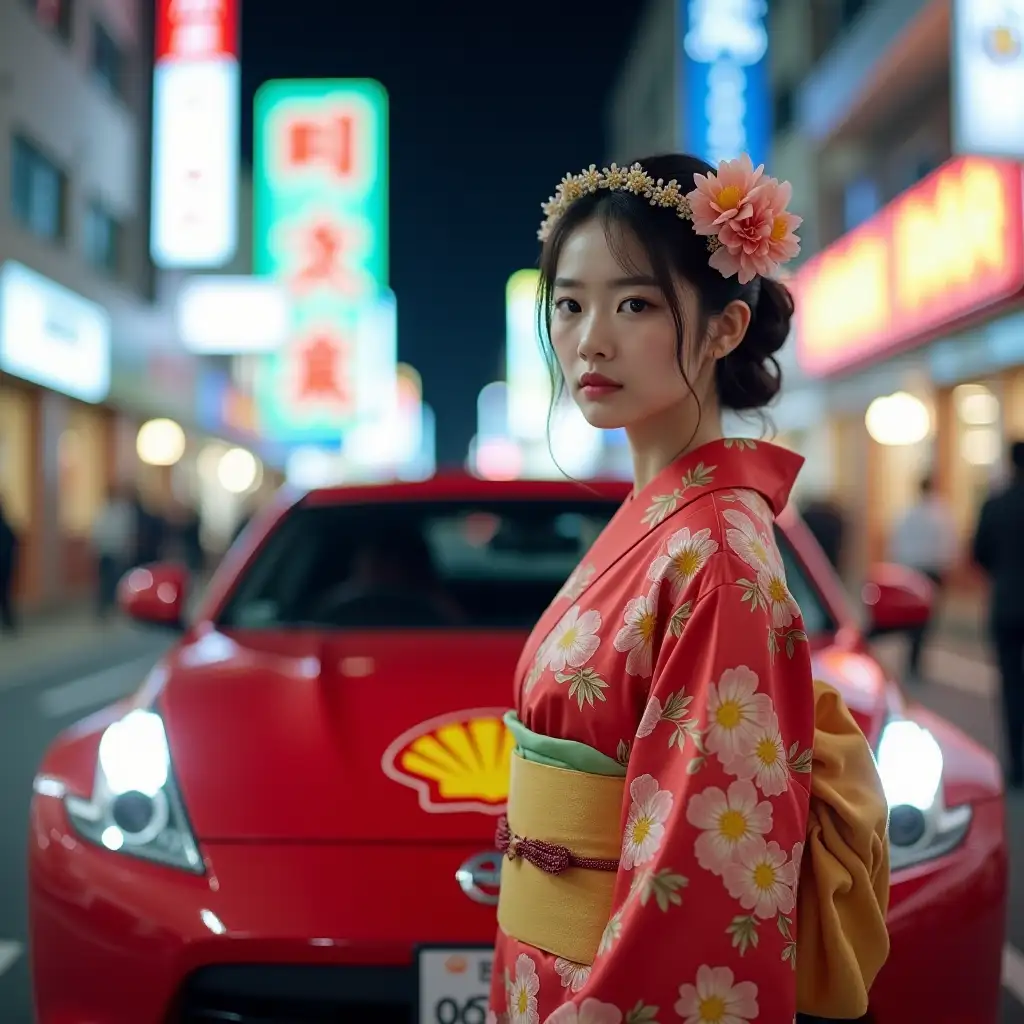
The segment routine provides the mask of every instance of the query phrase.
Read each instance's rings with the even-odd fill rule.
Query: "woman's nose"
[[[579,357],[584,361],[590,361],[597,358],[604,359],[610,358],[613,353],[613,346],[609,331],[601,316],[595,314],[587,317],[580,334],[577,349]]]

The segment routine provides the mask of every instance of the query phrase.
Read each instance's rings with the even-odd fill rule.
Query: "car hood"
[[[210,632],[180,646],[167,661],[167,682],[159,698],[177,779],[196,837],[207,840],[330,841],[490,840],[507,794],[507,768],[510,740],[501,723],[524,635],[513,633],[345,634],[343,640],[311,632]]]
[[[208,840],[308,841],[489,841],[507,795],[507,765],[511,741],[501,724],[524,635],[517,633],[346,634],[342,639],[310,631],[252,632],[210,630],[180,646],[166,661],[166,683],[160,698],[177,780],[197,838]],[[887,713],[886,678],[876,660],[858,651],[828,647],[813,654],[814,676],[838,688],[870,742],[876,742]]]
[[[876,744],[892,707],[890,691],[891,684],[877,659],[857,647],[849,648],[834,644],[812,654],[812,670],[814,678],[832,686],[840,693],[856,722],[872,745]]]

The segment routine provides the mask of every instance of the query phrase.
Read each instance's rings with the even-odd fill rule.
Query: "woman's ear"
[[[748,304],[740,300],[734,300],[726,305],[723,311],[712,319],[710,344],[712,353],[716,359],[724,358],[737,348],[744,338],[749,328],[752,318],[752,313]]]

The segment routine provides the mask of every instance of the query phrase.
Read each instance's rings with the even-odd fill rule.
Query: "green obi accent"
[[[534,732],[523,724],[515,711],[508,711],[503,718],[516,743],[516,752],[526,760],[550,766],[597,775],[625,777],[626,769],[620,763],[589,745],[576,741],[548,736]]]

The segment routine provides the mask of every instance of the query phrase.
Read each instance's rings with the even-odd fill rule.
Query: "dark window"
[[[774,107],[774,129],[778,132],[784,132],[793,124],[795,113],[795,100],[793,87],[783,86],[776,92]]]
[[[120,224],[106,210],[100,203],[93,201],[87,206],[83,228],[83,246],[85,257],[92,265],[113,273],[117,271],[119,263]]]
[[[93,69],[96,76],[114,95],[121,95],[123,83],[123,55],[117,43],[99,22],[93,22]]]
[[[38,22],[49,30],[54,32],[66,41],[70,40],[72,32],[72,0],[26,0],[29,7],[34,13]]]
[[[567,504],[541,501],[393,503],[294,508],[278,526],[240,578],[219,623],[238,628],[417,629],[453,628],[530,630],[618,507],[614,502],[596,500]],[[814,585],[780,529],[777,534],[790,590],[801,608],[809,635],[834,631],[834,624]]]
[[[345,629],[459,628],[528,630],[532,627],[618,507],[613,501],[581,502],[567,508],[564,502],[392,503],[295,508],[280,524],[242,576],[221,619],[222,625],[249,628],[296,626]]]
[[[823,603],[818,589],[813,582],[781,529],[775,528],[776,540],[782,557],[788,589],[800,608],[804,622],[804,628],[808,636],[815,636],[834,632],[836,627],[831,615]]]
[[[881,198],[879,188],[873,180],[868,178],[860,178],[848,183],[844,190],[843,207],[844,231],[851,231],[869,219],[881,208]]]
[[[51,240],[62,239],[65,229],[66,179],[62,171],[40,152],[38,148],[19,134],[12,139],[11,195],[11,210],[16,221],[37,236]]]

